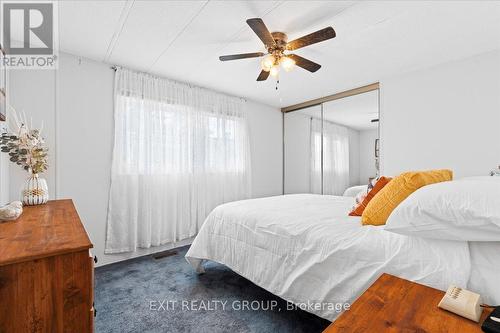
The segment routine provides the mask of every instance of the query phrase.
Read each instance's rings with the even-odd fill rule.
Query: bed
[[[389,232],[378,226],[362,226],[358,217],[348,217],[347,213],[353,205],[355,198],[308,194],[294,194],[233,202],[222,205],[213,210],[206,220],[185,257],[199,274],[204,272],[203,261],[209,260],[221,263],[259,286],[280,297],[299,306],[310,305],[304,309],[328,320],[334,320],[340,313],[338,304],[351,303],[384,272],[443,290],[451,284],[467,286],[471,276],[471,265],[469,243],[461,241],[448,241],[406,236]],[[480,284],[486,274],[476,274],[475,281]]]

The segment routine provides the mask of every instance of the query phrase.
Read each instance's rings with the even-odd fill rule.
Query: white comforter
[[[467,242],[460,242],[414,238],[384,231],[382,227],[362,226],[359,218],[346,216],[354,202],[352,198],[306,194],[297,194],[233,202],[219,206],[209,215],[186,255],[187,259],[198,272],[203,272],[202,261],[206,259],[222,263],[244,277],[274,294],[296,304],[303,304],[309,301],[321,305],[306,309],[326,319],[333,320],[340,314],[329,305],[335,303],[351,303],[384,272],[444,290],[451,284],[466,286],[470,275],[470,259]]]

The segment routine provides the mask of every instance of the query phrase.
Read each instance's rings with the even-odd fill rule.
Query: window
[[[245,199],[250,196],[250,153],[246,118],[243,110],[244,100],[141,73],[119,68],[115,78],[115,131],[106,248],[106,253],[132,251],[139,247],[156,246],[192,237],[196,234],[209,212],[218,205],[230,201]]]
[[[244,118],[233,116],[227,116],[203,110],[197,110],[193,107],[154,101],[125,96],[120,96],[117,101],[124,107],[118,112],[122,113],[123,136],[125,151],[121,155],[120,172],[126,174],[167,174],[199,171],[204,172],[220,172],[224,173],[245,172],[247,167],[246,158],[247,140],[247,131]]]

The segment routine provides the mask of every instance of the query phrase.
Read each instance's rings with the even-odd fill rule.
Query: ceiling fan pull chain
[[[275,90],[278,90],[279,83],[279,79],[277,79]]]

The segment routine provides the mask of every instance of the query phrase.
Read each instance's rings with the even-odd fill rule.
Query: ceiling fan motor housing
[[[266,46],[269,54],[271,54],[275,57],[277,62],[278,62],[280,58],[284,55],[284,51],[285,51],[288,39],[287,35],[285,33],[281,32],[272,32],[271,34],[275,42],[275,45]]]
[[[272,32],[271,34],[277,45],[282,47],[285,48],[288,41],[288,38],[286,34],[282,32]]]

